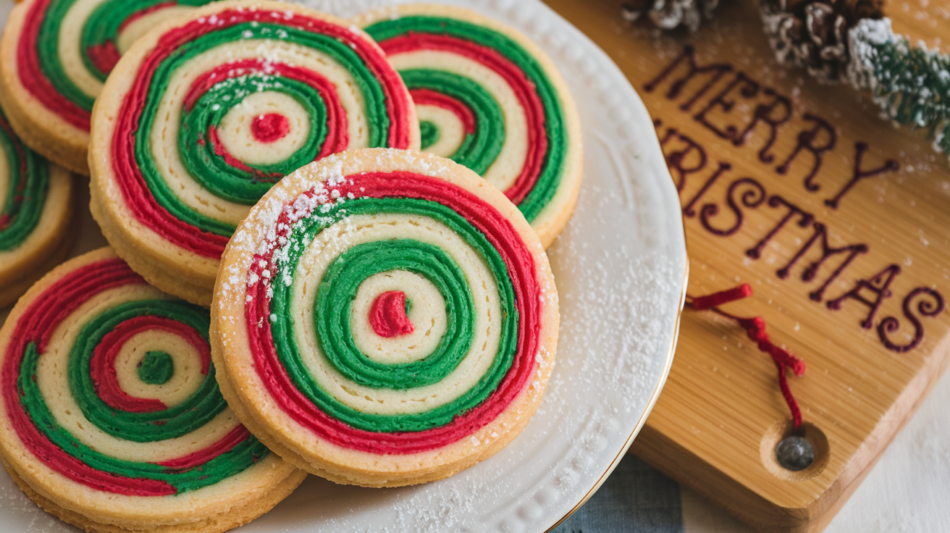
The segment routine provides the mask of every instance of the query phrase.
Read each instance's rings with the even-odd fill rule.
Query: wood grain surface
[[[862,480],[880,454],[919,405],[946,366],[950,352],[950,316],[944,305],[950,297],[950,172],[946,158],[932,151],[923,133],[897,129],[880,119],[876,106],[847,86],[820,86],[804,72],[777,65],[765,40],[756,4],[751,0],[725,1],[697,34],[659,32],[646,22],[624,23],[618,1],[548,0],[548,4],[592,38],[618,63],[647,105],[680,192],[691,260],[689,294],[699,296],[749,282],[754,297],[723,306],[730,314],[764,317],[771,340],[805,359],[808,368],[804,378],[789,377],[805,419],[804,434],[818,450],[815,464],[800,473],[783,470],[774,458],[774,445],[792,430],[789,412],[780,393],[775,365],[735,323],[708,312],[685,311],[673,368],[663,394],[632,451],[685,485],[690,486],[760,530],[821,531]],[[950,1],[891,3],[885,8],[896,30],[945,49],[950,39]]]

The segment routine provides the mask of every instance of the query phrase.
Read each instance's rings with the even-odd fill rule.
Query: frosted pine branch
[[[916,129],[927,129],[929,135],[934,141],[934,149],[950,156],[950,57],[940,54],[938,50],[928,50],[923,41],[913,48],[904,37],[893,33],[889,18],[879,20],[863,19],[849,31],[848,38],[851,57],[847,71],[848,80],[857,88],[871,91],[875,102],[880,106],[888,118],[900,124],[910,126]]]

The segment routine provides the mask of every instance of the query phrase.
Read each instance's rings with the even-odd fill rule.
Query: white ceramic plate
[[[592,495],[621,458],[644,423],[664,383],[670,367],[686,285],[687,257],[678,197],[667,170],[648,113],[628,81],[607,56],[583,34],[537,0],[458,0],[443,2],[466,6],[522,30],[549,54],[568,83],[580,111],[585,152],[584,181],[577,209],[566,231],[549,251],[560,295],[561,330],[555,369],[542,406],[523,433],[509,446],[486,461],[448,479],[419,486],[396,489],[369,489],[341,486],[311,476],[295,493],[271,512],[240,530],[248,532],[303,531],[544,531],[565,518]],[[70,531],[69,527],[41,511],[16,488],[7,476],[0,473],[0,531]],[[303,0],[309,6],[346,17],[391,1]],[[103,241],[87,213],[77,253],[100,246]]]

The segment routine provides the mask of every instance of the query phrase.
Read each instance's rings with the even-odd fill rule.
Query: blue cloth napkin
[[[649,533],[679,533],[684,532],[680,488],[677,483],[651,467],[632,454],[628,454],[622,460],[610,477],[586,504],[553,531],[557,533],[596,533],[600,532]]]

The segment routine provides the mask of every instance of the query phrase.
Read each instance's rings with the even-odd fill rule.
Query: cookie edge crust
[[[341,153],[309,165],[288,176],[272,188],[241,225],[235,235],[244,234],[230,242],[224,255],[212,306],[211,347],[221,391],[239,418],[266,445],[301,468],[337,483],[384,487],[410,485],[444,478],[493,455],[518,435],[539,406],[554,363],[559,320],[556,288],[547,257],[537,237],[520,212],[504,195],[467,168],[443,158],[423,153],[389,149],[361,149]],[[545,299],[541,317],[540,346],[548,355],[537,379],[538,386],[527,385],[506,409],[488,425],[454,443],[432,451],[401,455],[381,455],[344,448],[318,438],[275,405],[259,376],[255,373],[244,320],[245,283],[232,284],[227,291],[223,286],[232,274],[245,272],[253,256],[246,244],[256,242],[266,229],[254,226],[263,210],[277,202],[285,203],[316,184],[323,169],[335,169],[346,175],[369,171],[416,171],[462,187],[493,206],[510,220],[533,256],[537,277]]]
[[[347,20],[320,12],[301,5],[264,0],[232,0],[204,5],[182,16],[165,20],[136,41],[122,57],[108,78],[93,108],[92,119],[92,134],[88,156],[91,179],[91,208],[93,216],[100,225],[106,238],[120,256],[150,283],[164,291],[190,302],[207,307],[211,305],[220,260],[205,257],[170,243],[135,218],[123,201],[105,201],[114,198],[122,198],[112,169],[111,140],[113,129],[110,125],[115,119],[145,57],[157,44],[163,34],[187,20],[193,20],[233,8],[251,8],[290,11],[330,22],[357,32],[384,58],[385,55],[372,38]],[[410,106],[410,140],[411,149],[419,149],[420,137],[414,106]],[[412,102],[406,90],[407,101]]]
[[[64,477],[44,464],[23,447],[18,435],[8,424],[0,424],[0,457],[33,492],[65,511],[82,515],[91,522],[131,529],[148,529],[206,520],[223,512],[232,513],[237,509],[254,507],[256,502],[266,502],[260,508],[262,513],[275,505],[303,481],[307,475],[273,453],[250,468],[215,485],[169,497],[147,497],[127,496],[97,491]],[[51,285],[69,273],[85,265],[117,257],[111,248],[101,248],[65,262],[50,272],[28,290],[13,309],[0,331],[0,359],[5,357],[10,338],[25,309]],[[7,406],[0,395],[0,417],[7,417]],[[214,511],[218,507],[223,507],[224,511]]]
[[[141,532],[170,533],[215,533],[227,531],[247,524],[271,510],[281,501],[287,497],[302,483],[307,474],[299,469],[296,476],[290,476],[264,495],[262,499],[255,499],[251,504],[227,508],[214,515],[201,520],[182,524],[164,525],[145,524],[140,526],[117,523],[98,522],[59,505],[35,491],[0,454],[0,462],[11,478],[25,495],[44,511],[67,523],[89,532],[98,533],[134,533]]]
[[[48,109],[26,90],[21,82],[18,72],[17,49],[26,15],[36,0],[26,0],[15,4],[9,15],[0,44],[0,101],[12,128],[27,146],[48,159],[76,173],[86,176],[90,175],[87,157],[91,133],[77,128],[64,120]]]
[[[99,185],[94,178],[91,183],[90,210],[93,218],[99,225],[103,235],[116,252],[133,270],[162,291],[199,305],[209,308],[215,278],[195,271],[207,269],[211,260],[177,248],[163,240],[150,229],[138,222],[123,203],[114,205],[112,210],[105,208],[102,197],[109,198],[109,190],[121,195],[114,182]],[[181,252],[178,262],[156,251],[156,246],[165,246]],[[188,270],[189,261],[197,260],[200,266],[192,270]],[[108,187],[107,192],[102,192],[100,185]],[[136,234],[136,230],[142,233]]]
[[[412,3],[378,8],[352,17],[351,21],[361,29],[380,21],[403,16],[426,14],[458,19],[484,26],[507,36],[526,49],[541,66],[557,92],[564,114],[569,143],[569,149],[561,176],[561,184],[555,194],[531,224],[545,249],[549,248],[566,226],[575,209],[583,177],[583,145],[581,124],[575,100],[558,68],[548,56],[537,44],[518,29],[469,9],[455,6],[418,3]]]

